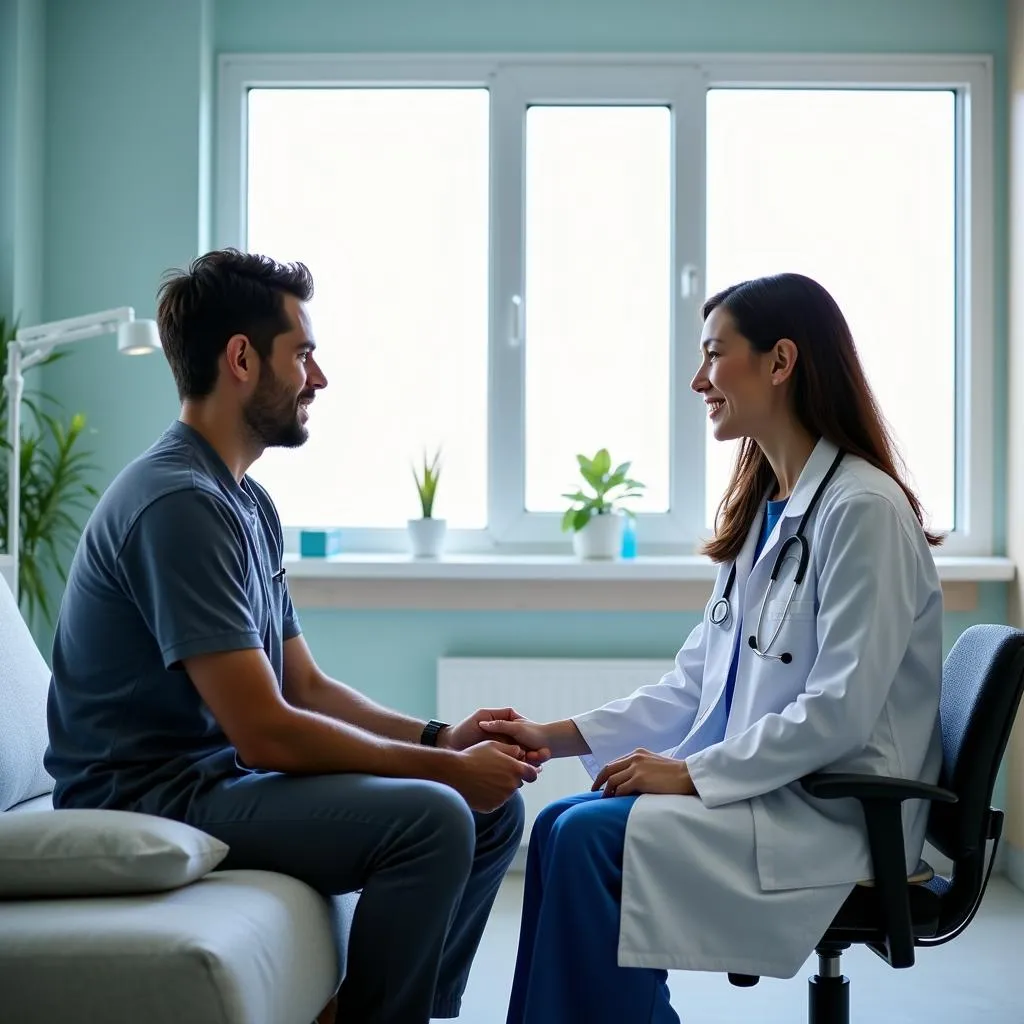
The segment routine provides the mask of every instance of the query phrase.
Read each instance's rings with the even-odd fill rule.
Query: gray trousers
[[[486,814],[473,813],[458,792],[438,783],[350,774],[307,776],[261,773],[221,782],[192,801],[185,820],[230,845],[230,852],[220,868],[269,870],[295,876],[327,896],[361,890],[351,929],[346,975],[338,995],[338,1020],[344,1024],[424,1024],[432,1018],[457,1017],[471,964],[499,886],[519,844],[524,825],[523,801],[518,793],[497,811]]]

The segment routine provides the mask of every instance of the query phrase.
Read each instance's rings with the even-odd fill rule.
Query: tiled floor
[[[943,947],[919,951],[917,964],[907,971],[894,971],[868,950],[854,949],[843,956],[844,973],[851,978],[851,1024],[1024,1024],[1024,894],[1004,878],[995,877],[977,919],[963,935]],[[811,958],[797,977],[788,981],[764,979],[753,989],[734,989],[722,975],[673,972],[669,975],[674,1004],[683,1024],[802,1024],[807,1018],[807,976],[813,973],[817,958]],[[472,972],[460,1020],[466,1024],[503,1024],[516,951],[522,893],[522,874],[511,873],[503,886]]]

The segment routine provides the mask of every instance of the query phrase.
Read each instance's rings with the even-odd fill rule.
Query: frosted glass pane
[[[568,505],[559,495],[578,486],[577,452],[591,455],[606,446],[616,462],[633,460],[633,475],[647,485],[646,497],[632,506],[643,512],[665,512],[669,501],[670,292],[671,212],[671,120],[665,107],[534,107],[528,111],[526,127],[526,394],[526,508],[532,511],[559,511]]]
[[[256,89],[249,93],[248,248],[283,260],[298,259],[310,265],[317,289],[310,307],[319,361],[330,383],[311,408],[309,441],[299,450],[268,450],[252,470],[271,490],[286,525],[336,524],[363,527],[396,527],[420,512],[409,463],[427,448],[443,447],[444,468],[434,513],[456,527],[486,526],[488,267],[488,93],[482,89]]]
[[[951,91],[720,90],[709,92],[707,108],[707,293],[744,279],[788,270],[814,277],[831,292],[846,315],[869,380],[891,426],[932,525],[943,530],[954,526],[955,436],[956,245],[955,228],[956,151],[955,98]],[[707,430],[706,522],[710,525],[733,463],[734,445],[716,442]]]

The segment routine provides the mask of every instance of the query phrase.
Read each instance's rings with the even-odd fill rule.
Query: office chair
[[[1024,689],[1024,632],[1002,625],[974,625],[959,637],[944,662],[940,704],[943,763],[938,787],[908,780],[863,775],[816,773],[800,781],[806,791],[822,799],[856,797],[863,805],[875,878],[855,887],[817,947],[818,971],[809,980],[809,1024],[849,1024],[849,980],[841,972],[841,953],[853,943],[864,944],[896,969],[913,966],[916,947],[938,946],[958,936],[976,915],[989,880],[1003,824],[1003,812],[990,807],[996,777]],[[905,799],[931,800],[926,840],[953,863],[949,878],[936,875],[925,861],[907,878],[900,808]],[[729,973],[730,982],[743,988],[757,983],[758,977]]]

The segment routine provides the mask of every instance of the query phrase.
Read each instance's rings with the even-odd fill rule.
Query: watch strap
[[[439,734],[441,730],[447,727],[449,724],[432,718],[426,725],[421,735],[420,744],[435,747],[436,747]]]

